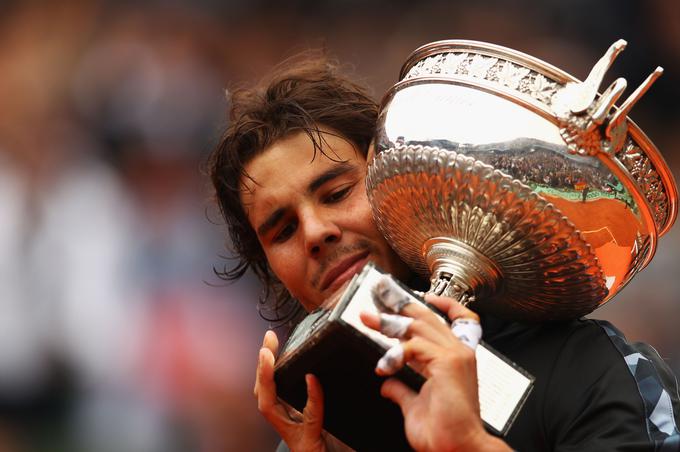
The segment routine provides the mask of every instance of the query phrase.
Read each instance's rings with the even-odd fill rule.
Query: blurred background
[[[630,92],[659,64],[667,70],[631,115],[661,150],[676,176],[680,175],[680,3],[673,0],[620,1],[560,0],[500,2],[338,0],[332,1],[211,0],[152,2],[112,1],[0,1],[0,451],[271,451],[279,440],[258,414],[252,392],[257,351],[268,322],[260,318],[256,307],[260,289],[252,278],[226,287],[212,271],[225,265],[226,233],[212,201],[204,160],[227,123],[224,89],[256,81],[280,60],[306,48],[322,48],[353,66],[356,76],[371,86],[377,100],[395,82],[402,63],[413,49],[432,40],[459,38],[483,40],[509,46],[541,58],[583,79],[611,43],[622,37],[630,44],[610,72],[628,79]],[[656,258],[615,300],[592,315],[613,321],[631,339],[653,344],[676,372],[680,372],[680,278],[680,225],[660,240]]]

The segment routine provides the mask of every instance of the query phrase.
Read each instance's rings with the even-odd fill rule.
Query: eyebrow
[[[267,218],[257,229],[258,236],[263,236],[267,234],[271,229],[273,229],[276,225],[283,217],[285,212],[285,208],[278,208],[271,214]]]
[[[341,162],[330,169],[324,172],[311,181],[307,189],[308,194],[312,194],[327,182],[344,174],[351,171],[356,170],[355,166],[346,162]]]
[[[306,191],[311,195],[326,183],[346,173],[356,170],[355,166],[346,162],[341,162],[313,179],[309,184]],[[256,229],[259,236],[264,236],[277,225],[277,224],[284,216],[286,210],[285,206],[277,209],[267,217],[263,223]]]

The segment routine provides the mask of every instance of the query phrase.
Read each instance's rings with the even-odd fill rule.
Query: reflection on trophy
[[[475,310],[508,319],[538,321],[575,318],[587,314],[613,297],[654,255],[658,238],[671,227],[677,214],[677,190],[670,171],[656,147],[626,115],[663,70],[659,67],[618,107],[614,105],[626,88],[626,80],[620,77],[599,95],[598,90],[607,70],[627,44],[622,39],[613,44],[583,83],[543,61],[510,49],[479,42],[452,40],[432,43],[415,50],[402,68],[399,80],[383,100],[367,183],[368,194],[378,225],[398,253],[420,275],[431,279],[431,291],[453,297]]]

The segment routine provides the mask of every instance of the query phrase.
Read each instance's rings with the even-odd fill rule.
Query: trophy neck
[[[431,285],[429,292],[453,298],[465,306],[479,298],[486,298],[494,294],[499,290],[502,274],[498,266],[490,259],[472,247],[459,240],[448,237],[436,237],[430,239],[423,244],[423,253],[432,276]]]

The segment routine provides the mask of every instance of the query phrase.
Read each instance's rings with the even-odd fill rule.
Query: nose
[[[330,244],[338,242],[341,238],[342,232],[340,228],[329,213],[317,208],[308,208],[301,217],[300,221],[304,235],[306,252],[310,257],[320,257],[326,250]]]

